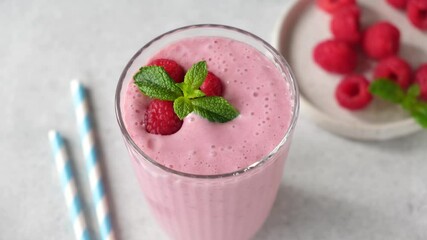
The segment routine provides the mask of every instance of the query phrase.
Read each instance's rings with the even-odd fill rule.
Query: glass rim
[[[181,27],[166,32],[151,40],[136,52],[129,61],[123,70],[116,88],[115,97],[115,114],[122,134],[127,142],[128,143],[147,161],[157,167],[169,173],[185,177],[203,179],[212,179],[228,177],[240,175],[258,168],[267,162],[285,145],[294,129],[298,118],[300,101],[299,100],[299,91],[295,77],[288,63],[280,53],[266,41],[255,35],[247,31],[238,28],[225,25],[215,24],[196,24]],[[209,28],[224,29],[246,35],[258,41],[272,53],[274,58],[278,58],[280,61],[288,71],[290,79],[289,82],[290,90],[294,92],[294,103],[292,107],[292,112],[293,116],[284,136],[274,149],[254,163],[242,169],[228,173],[205,175],[188,173],[172,169],[161,164],[154,160],[138,147],[131,137],[126,128],[123,119],[120,105],[121,101],[120,96],[124,81],[128,71],[134,61],[141,53],[155,42],[176,32],[197,28]]]

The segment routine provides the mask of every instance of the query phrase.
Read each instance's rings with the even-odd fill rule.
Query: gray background
[[[78,77],[89,86],[103,154],[113,202],[115,225],[120,239],[167,239],[164,234],[151,217],[138,187],[115,119],[113,103],[116,83],[123,68],[135,51],[152,38],[175,27],[197,23],[221,23],[246,29],[270,41],[275,24],[289,0],[258,1],[254,0],[218,1],[70,1],[40,0],[34,1],[0,0],[0,101],[2,105],[0,121],[0,239],[74,239],[73,233],[48,144],[47,131],[52,128],[60,130],[68,140],[77,167],[80,184],[87,186],[69,90],[69,80]],[[302,113],[298,124],[280,191],[271,215],[255,239],[326,239],[330,240],[339,239],[427,239],[427,184],[426,131],[393,141],[377,142],[358,142],[337,137],[317,127]],[[85,201],[89,200],[88,188],[84,188]]]

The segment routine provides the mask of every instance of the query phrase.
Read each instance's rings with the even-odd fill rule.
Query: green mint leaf
[[[193,111],[193,107],[192,103],[189,98],[183,97],[178,97],[174,102],[173,106],[174,110],[177,115],[181,120],[183,119],[189,114]]]
[[[418,97],[420,93],[420,89],[418,85],[411,85],[408,89],[402,103],[401,104],[403,108],[404,109],[410,112],[411,112],[413,107],[418,101]]]
[[[198,90],[193,90],[189,93],[187,95],[188,98],[190,99],[202,97],[206,96],[203,91],[196,89]]]
[[[230,121],[237,117],[239,113],[228,101],[221,97],[213,96],[203,97],[191,99],[191,103],[193,104],[194,110],[195,113],[207,119],[212,122],[218,122],[222,123]]]
[[[414,118],[422,127],[427,129],[427,103],[419,101],[413,105],[411,110],[411,114]]]
[[[407,97],[410,97],[415,99],[420,95],[421,91],[420,86],[418,84],[414,84],[410,86],[407,91]]]
[[[201,97],[205,96],[205,95],[201,90],[197,89],[193,89],[188,85],[186,83],[182,82],[177,84],[178,86],[182,91],[185,97],[189,98],[189,99]]]
[[[190,90],[189,86],[183,82],[175,84],[181,89],[184,94]]]
[[[418,100],[419,99],[417,99],[420,92],[420,91],[419,87],[413,87],[417,85],[412,85],[408,90],[406,95],[404,98],[402,103],[401,104],[402,108],[410,112],[411,112],[415,104],[417,104]]]
[[[156,99],[172,101],[183,95],[181,90],[170,77],[162,67],[154,66],[147,66],[141,68],[134,76],[134,82],[138,87],[142,93],[152,98],[156,98]]]
[[[372,94],[377,96],[385,100],[390,101],[394,103],[402,103],[405,97],[405,92],[401,89],[399,85],[394,82],[387,79],[382,78],[376,80],[372,82],[369,89]]]
[[[411,112],[414,105],[418,102],[417,99],[408,95],[404,98],[404,99],[401,104],[402,108],[410,112]]]
[[[188,88],[195,89],[199,89],[206,77],[208,72],[207,69],[207,65],[206,61],[200,61],[192,66],[187,72],[184,78],[184,84],[188,86]]]

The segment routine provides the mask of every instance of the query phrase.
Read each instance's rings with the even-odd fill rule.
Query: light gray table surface
[[[270,41],[277,20],[289,1],[284,0],[188,1],[95,1],[77,0],[73,1],[39,0],[34,1],[0,0],[0,101],[2,105],[0,121],[0,240],[25,239],[74,239],[73,233],[47,139],[47,130],[54,128],[60,130],[68,140],[73,157],[76,161],[79,183],[83,188],[85,203],[90,199],[87,184],[69,90],[69,80],[78,77],[89,87],[100,139],[114,214],[114,223],[120,239],[168,239],[152,218],[137,184],[115,117],[113,103],[116,84],[124,66],[137,49],[159,34],[180,26],[198,23],[217,23],[231,25],[248,30]],[[314,125],[303,113],[300,117],[278,197],[270,216],[261,230],[256,236],[255,240],[306,239],[332,240],[353,239],[427,240],[427,133],[423,132],[395,140],[380,142],[361,142],[349,140],[333,135]]]

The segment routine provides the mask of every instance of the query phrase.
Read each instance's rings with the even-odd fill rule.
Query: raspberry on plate
[[[183,82],[185,74],[185,72],[183,68],[176,62],[172,60],[168,59],[156,59],[147,64],[149,66],[158,66],[163,67],[168,74],[174,81],[178,83]]]
[[[409,0],[387,0],[388,4],[397,9],[401,9],[404,10],[406,8],[408,1]]]
[[[417,69],[417,70],[415,74],[415,78],[414,82],[417,83],[420,87],[421,92],[420,93],[420,99],[427,101],[427,63],[422,65]]]
[[[334,39],[336,40],[327,40],[319,43],[315,48],[313,52],[313,57],[316,63],[322,67],[325,70],[329,72],[345,74],[350,73],[356,68],[357,64],[357,52],[347,43],[343,41]]]
[[[166,101],[155,99],[150,102],[150,103],[145,113],[144,120],[145,128],[148,133],[164,135],[169,135],[177,132],[181,128],[183,121],[178,118],[174,111],[173,106],[173,101]]]
[[[359,110],[367,107],[372,100],[372,96],[369,90],[369,83],[365,77],[360,75],[350,75],[343,78],[339,84],[338,84],[335,92],[335,96],[339,105],[347,109],[352,110]]]
[[[363,49],[367,56],[374,59],[378,60],[395,55],[396,55],[399,50],[400,46],[400,33],[398,28],[388,22],[378,22],[367,29],[364,34],[363,39],[362,45]]]
[[[342,40],[348,42],[352,44],[357,44],[361,39],[361,35],[359,20],[360,22],[360,11],[357,7],[352,5],[344,8],[334,13],[330,25],[331,31],[336,39]]]
[[[407,89],[411,83],[412,71],[410,66],[405,60],[395,56],[394,57],[390,57],[383,60],[378,63],[374,70],[374,79],[382,78],[386,78],[397,83],[402,89]]]
[[[217,76],[210,72],[209,71],[203,83],[200,87],[200,90],[205,93],[206,96],[222,96],[223,88],[221,81]]]
[[[316,0],[317,5],[322,9],[327,12],[329,13],[333,13],[342,8],[348,6],[352,5],[356,5],[356,1],[354,0]]]
[[[427,30],[427,0],[410,0],[408,1],[407,10],[407,15],[411,23],[418,28],[422,30]]]

